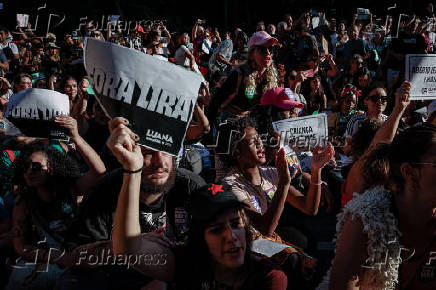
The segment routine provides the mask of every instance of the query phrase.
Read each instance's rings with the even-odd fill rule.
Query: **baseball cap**
[[[262,31],[257,31],[259,32],[255,32],[251,37],[248,42],[248,46],[249,50],[252,46],[269,46],[276,45],[278,44],[278,40],[267,33],[268,32]]]
[[[248,207],[248,204],[238,200],[236,196],[233,192],[231,186],[226,183],[213,183],[201,187],[191,194],[191,212],[193,220],[199,222],[209,222],[216,216],[223,211],[229,208],[240,206]]]
[[[427,115],[429,115],[429,116],[434,112],[436,111],[436,100],[432,101],[428,106],[427,111]]]
[[[301,109],[304,108],[304,104],[296,101],[294,94],[291,89],[278,87],[269,89],[265,92],[261,98],[260,103],[262,105],[272,105],[284,110],[289,110],[296,107]]]

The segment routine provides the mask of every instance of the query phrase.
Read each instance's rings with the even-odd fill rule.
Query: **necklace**
[[[243,185],[249,188],[252,188],[255,193],[254,195],[250,194],[247,190],[247,196],[250,201],[250,202],[255,209],[260,213],[262,213],[262,210],[260,197],[262,197],[265,195],[264,184],[264,180],[262,175],[259,169],[259,174],[261,178],[261,183],[258,185],[253,184],[248,178],[246,178],[242,171],[238,168],[238,173],[239,179]]]

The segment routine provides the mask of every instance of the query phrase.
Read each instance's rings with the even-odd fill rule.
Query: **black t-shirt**
[[[103,240],[107,240],[111,239],[112,226],[119,193],[122,185],[122,173],[121,169],[117,169],[109,173],[94,186],[90,193],[86,195],[79,209],[79,221],[77,225],[79,243],[83,244]],[[176,177],[174,187],[154,204],[150,206],[140,202],[140,218],[141,232],[144,233],[159,229],[168,221],[166,233],[171,233],[173,228],[174,214],[181,211],[186,207],[186,212],[188,212],[190,194],[198,188],[205,185],[205,181],[199,176],[190,171],[178,168],[176,171]],[[176,237],[169,236],[170,240]]]

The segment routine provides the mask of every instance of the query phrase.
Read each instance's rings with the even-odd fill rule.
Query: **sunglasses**
[[[151,48],[156,48],[160,46],[160,44],[152,44],[148,47]]]
[[[369,96],[368,99],[372,100],[371,101],[375,103],[381,100],[383,103],[386,102],[387,102],[387,96],[381,95],[371,95],[373,96]]]
[[[27,172],[30,167],[32,171],[33,172],[41,172],[43,168],[43,165],[39,162],[33,162],[29,163],[26,163],[24,166],[24,172]]]
[[[298,76],[294,75],[290,75],[289,78],[289,80],[296,80],[296,77]]]
[[[273,51],[271,47],[260,46],[256,46],[256,48],[260,54],[267,54],[269,52],[271,54],[273,54]]]

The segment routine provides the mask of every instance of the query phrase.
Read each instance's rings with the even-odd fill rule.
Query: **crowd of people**
[[[291,13],[271,25],[260,21],[246,32],[239,28],[224,31],[204,26],[202,20],[195,21],[191,31],[169,32],[170,22],[137,27],[127,36],[117,24],[108,23],[107,31],[99,31],[90,23],[82,29],[58,35],[49,33],[43,37],[17,25],[13,31],[0,25],[0,288],[13,289],[325,289],[436,289],[436,218],[436,100],[411,100],[412,83],[405,80],[406,54],[436,54],[435,21],[432,3],[427,3],[425,15],[403,17],[396,32],[390,17],[354,14],[351,19],[341,20],[320,11],[308,11],[297,17]],[[139,137],[123,116],[110,119],[95,94],[84,67],[83,52],[85,38],[95,38],[133,49],[200,74],[204,77],[180,153],[176,156],[138,145]],[[69,133],[69,141],[5,135],[4,118],[9,101],[15,93],[32,88],[54,90],[69,96],[70,114],[57,116],[53,121]],[[274,130],[272,122],[320,114],[327,114],[329,138],[311,148],[286,145],[279,146],[282,135]],[[281,250],[269,255],[253,246],[261,241],[281,246]],[[330,256],[320,254],[323,242],[335,243]],[[328,241],[319,239],[321,229],[328,232]],[[337,222],[336,229],[327,225],[328,219]]]

